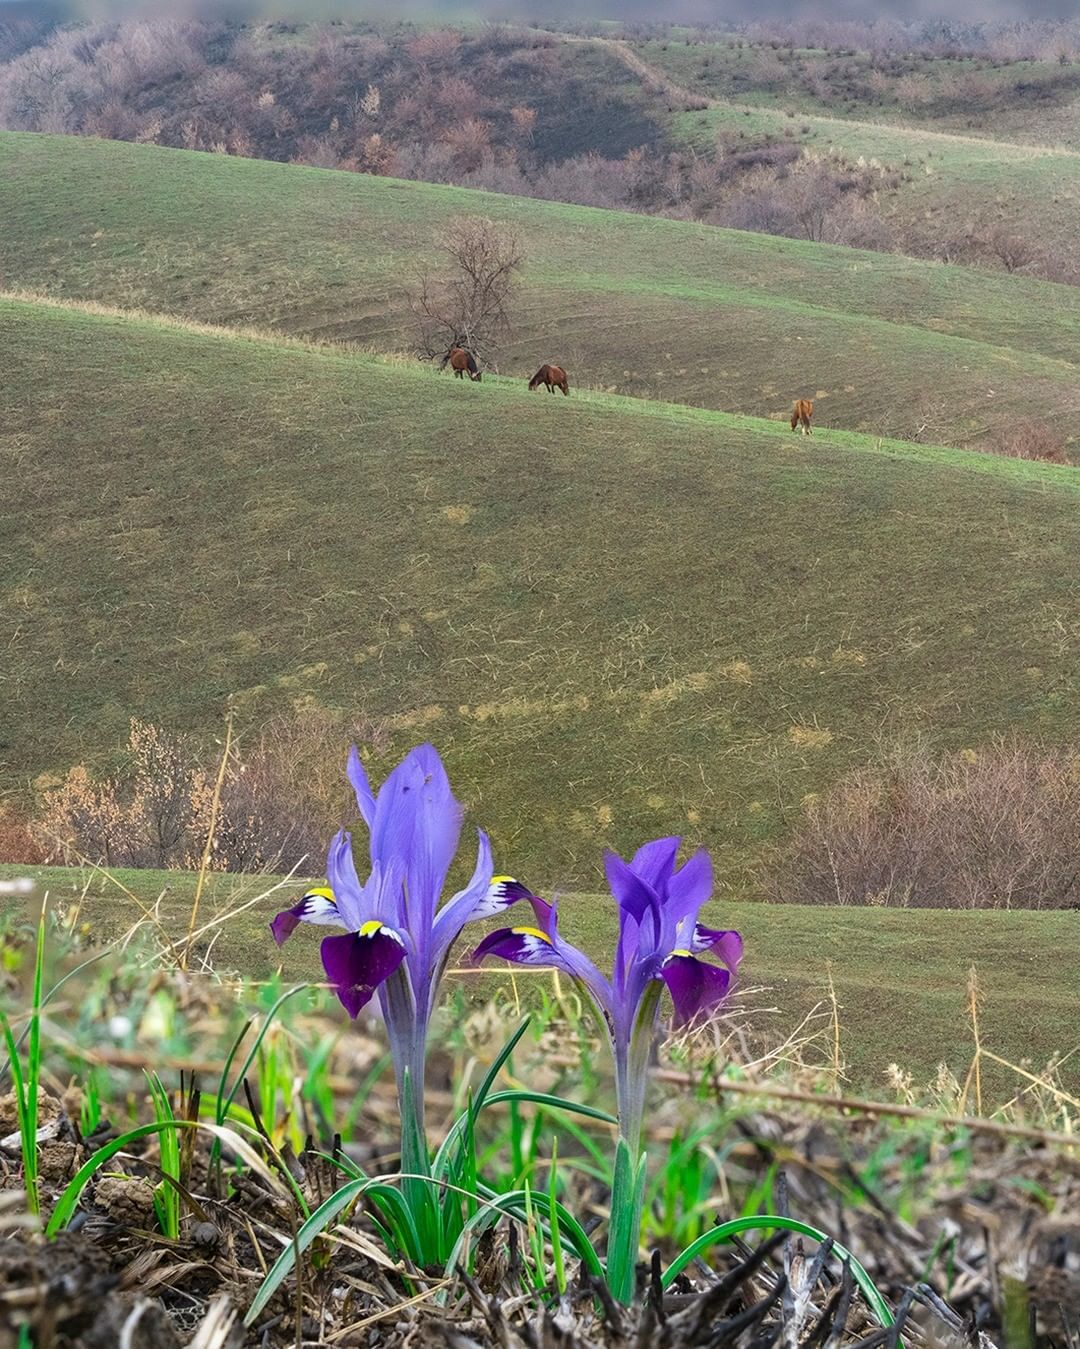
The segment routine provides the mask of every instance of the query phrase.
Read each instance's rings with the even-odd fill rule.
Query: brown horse
[[[803,435],[813,435],[811,421],[814,410],[814,404],[812,400],[806,399],[799,399],[794,402],[790,425],[793,432],[798,426]]]
[[[474,357],[470,351],[460,347],[453,347],[448,351],[441,364],[442,369],[449,363],[457,378],[464,378],[466,372],[472,381],[480,382],[482,377]]]
[[[568,396],[568,378],[565,370],[557,365],[543,364],[530,381],[528,387],[530,391],[535,390],[541,384],[546,385],[549,393],[553,393],[557,387],[563,392],[564,396]]]

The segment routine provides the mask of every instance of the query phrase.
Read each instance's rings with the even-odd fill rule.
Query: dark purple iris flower
[[[612,976],[609,980],[585,955],[558,934],[556,906],[529,895],[538,925],[499,929],[483,940],[472,955],[476,963],[491,955],[518,963],[548,966],[562,970],[578,981],[606,1020],[613,1046],[621,1128],[636,1159],[644,1104],[648,1061],[657,1028],[661,996],[665,985],[672,997],[677,1023],[683,1026],[713,1013],[725,999],[742,956],[743,944],[738,932],[707,929],[696,921],[700,910],[712,891],[712,874],[708,853],[699,850],[680,868],[675,863],[681,839],[668,836],[645,844],[629,863],[610,851],[604,858],[608,884],[618,905],[620,931]],[[709,950],[719,958],[719,965],[698,958]]]
[[[340,831],[330,845],[327,866],[328,886],[310,889],[295,906],[278,914],[269,926],[279,946],[301,922],[344,929],[323,939],[321,953],[327,977],[349,1015],[355,1017],[377,991],[384,1014],[400,1090],[409,1071],[414,1102],[422,1109],[427,1030],[438,987],[453,944],[466,923],[495,914],[528,893],[509,877],[494,877],[488,837],[480,830],[476,867],[467,886],[438,908],[450,865],[457,850],[463,810],[453,795],[444,767],[435,749],[427,743],[412,750],[387,778],[375,797],[354,746],[346,767],[370,838],[370,873],[362,883],[355,868],[349,832]]]

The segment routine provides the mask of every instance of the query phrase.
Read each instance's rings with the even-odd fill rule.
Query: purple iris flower
[[[500,929],[484,939],[472,955],[476,963],[488,956],[560,969],[578,981],[606,1021],[613,1045],[620,1124],[635,1159],[637,1155],[645,1096],[647,1067],[658,1024],[661,995],[666,986],[672,997],[677,1025],[685,1025],[714,1012],[725,999],[742,956],[743,944],[738,932],[708,929],[697,922],[699,912],[712,890],[712,873],[708,853],[699,850],[680,868],[676,862],[680,839],[668,836],[645,844],[629,863],[614,853],[605,854],[605,869],[610,890],[618,905],[620,930],[612,977],[608,978],[581,952],[558,933],[556,906],[529,895],[538,925]],[[698,958],[709,950],[719,958],[719,965]]]
[[[446,877],[458,846],[463,814],[436,750],[429,743],[413,749],[385,780],[376,798],[354,746],[346,766],[362,818],[370,833],[370,872],[362,883],[355,868],[349,832],[340,831],[330,845],[327,866],[328,886],[310,889],[295,906],[278,914],[269,927],[279,946],[301,922],[344,929],[323,939],[321,953],[327,977],[351,1018],[378,992],[401,1092],[408,1070],[416,1109],[422,1111],[427,1032],[437,990],[453,944],[467,922],[493,915],[528,893],[510,877],[494,877],[489,838],[480,830],[476,866],[467,886],[439,907]]]

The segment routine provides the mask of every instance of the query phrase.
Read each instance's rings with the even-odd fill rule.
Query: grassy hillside
[[[1080,150],[1010,143],[970,134],[945,133],[923,128],[828,115],[800,113],[796,120],[779,108],[715,102],[708,109],[681,114],[678,125],[691,143],[710,143],[720,129],[756,138],[769,134],[797,139],[802,146],[849,160],[875,160],[885,166],[905,170],[905,183],[893,197],[882,197],[884,212],[926,217],[928,231],[956,221],[956,213],[981,224],[1000,223],[1056,237],[1067,236],[1080,199]]]
[[[648,82],[652,71],[686,105],[701,100],[709,106],[675,114],[675,131],[687,144],[711,151],[719,135],[736,148],[740,141],[787,140],[832,159],[881,167],[884,181],[876,202],[885,219],[900,223],[908,250],[925,253],[968,228],[986,233],[998,227],[1052,252],[1075,269],[1077,263],[1075,222],[1080,203],[1080,66],[1052,66],[1012,75],[1026,93],[1009,100],[1000,87],[1010,78],[998,70],[981,70],[977,62],[929,62],[930,74],[915,73],[927,86],[928,103],[922,108],[897,107],[894,96],[815,99],[790,72],[800,60],[812,68],[815,56],[832,65],[843,64],[823,53],[798,55],[782,63],[775,53],[720,45],[699,49],[676,43],[603,44],[621,55]],[[964,80],[986,82],[982,96],[964,92]],[[887,188],[883,176],[892,170],[900,177],[898,186]],[[809,70],[804,80],[813,88],[825,78]],[[762,61],[776,68],[770,81],[761,70]],[[967,68],[945,73],[940,67],[955,65]]]
[[[395,349],[408,343],[403,287],[433,255],[441,223],[454,214],[481,212],[520,228],[529,257],[513,341],[502,368],[525,375],[548,357],[566,363],[575,384],[771,417],[784,416],[795,393],[817,396],[821,424],[910,437],[929,420],[942,438],[977,442],[1018,416],[1038,416],[1070,434],[1075,420],[1080,289],[690,224],[363,176],[109,142],[8,133],[0,136],[0,169],[6,192],[0,263],[4,284],[227,323],[257,321],[294,333],[353,339]]]
[[[639,56],[692,93],[707,98],[809,114],[1032,142],[1079,149],[1080,63],[1069,60],[1004,60],[974,53],[949,57],[915,51],[873,55],[865,51],[792,48],[766,42],[680,40],[672,38],[629,43]]]
[[[387,727],[394,750],[430,735],[505,856],[543,882],[589,882],[602,844],[628,848],[642,836],[675,829],[715,848],[724,884],[738,892],[813,794],[863,758],[878,730],[923,726],[938,744],[960,748],[1012,727],[1056,738],[1077,733],[1074,613],[1080,558],[1074,544],[1080,481],[1072,471],[833,433],[805,441],[770,423],[608,396],[528,394],[519,381],[459,382],[422,367],[9,300],[0,306],[5,375],[0,455],[11,510],[0,521],[0,642],[5,710],[1,784],[10,790],[81,759],[97,760],[124,738],[131,714],[206,731],[232,697],[246,725],[275,709],[309,701],[364,712]]]
[[[962,1079],[973,1055],[965,1001],[969,967],[976,965],[983,990],[982,1029],[985,1047],[1014,1063],[1026,1058],[1037,1068],[1073,1048],[1075,991],[1080,977],[1080,957],[1073,936],[1076,916],[1064,913],[900,911],[865,908],[826,909],[730,902],[713,906],[713,918],[744,933],[746,944],[741,1003],[759,1009],[754,1031],[765,1038],[783,1039],[827,996],[828,961],[840,1005],[841,1041],[852,1087],[888,1100],[886,1070],[891,1062],[912,1073],[919,1088],[929,1082],[943,1061]],[[322,978],[316,932],[300,932],[282,954],[274,946],[265,925],[296,888],[287,887],[224,923],[213,943],[213,959],[220,969],[236,968],[254,978],[267,978],[283,959],[290,978]],[[130,897],[103,877],[55,868],[30,868],[55,906],[81,899],[78,915],[104,940],[126,934],[139,914]],[[180,939],[187,928],[194,877],[183,872],[117,872],[117,880],[148,907],[162,897],[158,911],[168,940]],[[597,961],[610,961],[613,905],[609,897],[574,893],[561,901],[562,926]],[[213,877],[201,911],[206,922],[258,898],[272,883],[264,878]],[[483,975],[456,973],[452,979],[468,1001],[484,999],[510,983],[505,970],[494,966]],[[987,1095],[998,1101],[1014,1093],[1016,1076],[984,1064]],[[820,1063],[831,1053],[831,1029],[824,1018],[807,1028],[826,1032],[807,1056]],[[527,1000],[541,977],[517,972],[518,993]],[[1074,1090],[1080,1081],[1074,1058],[1061,1069],[1066,1084]],[[0,867],[0,876],[24,873],[26,868]],[[1036,997],[1032,972],[1041,971]]]

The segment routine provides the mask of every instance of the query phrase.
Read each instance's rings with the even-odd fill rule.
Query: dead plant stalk
[[[233,715],[230,710],[227,718],[225,742],[212,797],[206,840],[201,859],[192,906],[186,943],[180,957],[180,969],[186,970],[197,922],[202,893],[209,866],[220,803],[222,789],[227,769],[231,747],[233,727]]]

